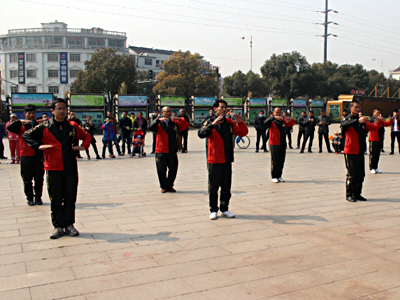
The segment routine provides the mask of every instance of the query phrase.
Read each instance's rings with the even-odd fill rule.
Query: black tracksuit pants
[[[297,147],[300,148],[301,137],[302,139],[302,136],[304,140],[305,135],[305,131],[303,130],[299,130],[297,138]]]
[[[21,156],[21,166],[20,171],[24,186],[24,190],[26,197],[28,201],[33,201],[35,197],[38,201],[42,196],[43,183],[44,177],[44,166],[42,157],[34,156]],[[34,189],[33,187],[32,180],[34,180]]]
[[[174,182],[176,178],[178,167],[178,158],[177,154],[161,153],[156,153],[155,157],[156,163],[157,172],[160,184],[161,189],[169,190],[174,186]],[[168,175],[167,173],[168,170]]]
[[[328,151],[331,151],[329,140],[329,134],[327,133],[318,133],[319,141],[319,150],[322,151],[322,141],[323,143],[322,139],[326,140],[325,141],[326,146]]]
[[[188,130],[184,130],[180,132],[179,131],[180,140],[181,138],[182,147],[183,151],[187,151],[188,147]]]
[[[370,170],[379,168],[378,167],[378,165],[380,157],[381,149],[381,145],[379,141],[370,141],[369,144],[369,153],[370,151],[369,158],[369,166]]]
[[[292,140],[291,133],[291,129],[287,129],[285,133],[285,134],[287,137],[288,144],[289,148],[292,148]],[[287,149],[287,146],[286,147]]]
[[[391,152],[395,153],[394,152],[395,139],[397,138],[398,147],[399,149],[399,154],[400,152],[400,131],[392,131],[391,134]]]
[[[94,140],[92,138],[91,144],[93,148],[96,155],[97,156],[99,156],[98,150],[97,148],[96,141],[92,141]],[[89,153],[89,149],[85,150],[88,157],[90,157]]]
[[[361,195],[362,191],[362,187],[365,175],[365,162],[364,153],[360,154],[344,154],[347,171],[346,180],[346,198],[354,195],[357,196]]]
[[[127,144],[127,150],[128,154],[131,154],[131,131],[122,131],[121,135],[122,145],[122,154],[126,153],[125,152],[125,144]]]
[[[271,177],[274,178],[278,178],[282,177],[283,169],[285,161],[286,152],[285,145],[270,145],[271,159]]]
[[[267,150],[266,145],[267,140],[267,136],[266,131],[255,131],[257,132],[256,149],[257,150],[259,150],[260,139],[262,138],[262,149]]]
[[[62,171],[46,171],[48,192],[51,203],[51,211],[52,223],[55,228],[59,227],[61,228],[65,228],[75,223],[75,206],[77,194],[78,178],[78,174],[77,170],[66,170]]]
[[[308,151],[311,151],[312,146],[314,137],[314,132],[305,132],[305,133],[302,146],[301,151],[304,151],[306,144],[308,139],[310,139],[308,146]]]
[[[208,170],[209,174],[208,179],[209,204],[210,208],[210,212],[218,212],[219,209],[222,213],[223,212],[227,211],[229,207],[229,203],[231,196],[232,165],[232,163],[226,163],[216,164],[208,163]],[[220,207],[218,207],[218,191],[221,187],[220,198]]]

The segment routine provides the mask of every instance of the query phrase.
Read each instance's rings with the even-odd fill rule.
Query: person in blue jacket
[[[113,142],[115,134],[113,124],[108,117],[107,119],[106,117],[105,122],[102,126],[103,131],[104,131],[102,140],[103,142],[102,158],[105,159],[105,155],[106,147],[108,147],[109,155],[110,153],[110,158],[115,158],[115,156],[113,154],[112,142]]]

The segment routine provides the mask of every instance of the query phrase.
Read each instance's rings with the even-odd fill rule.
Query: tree
[[[173,53],[163,64],[165,70],[156,77],[158,84],[153,88],[154,94],[170,94],[171,92],[178,95],[184,95],[187,99],[191,96],[210,95],[217,95],[219,92],[218,84],[216,80],[216,73],[205,66],[201,55],[197,53],[192,54],[188,51],[185,52],[179,51]]]
[[[307,61],[306,58],[299,53],[295,51],[291,53],[284,53],[280,55],[273,54],[269,60],[268,59],[261,68],[261,72],[268,88],[277,96],[284,97],[289,100],[292,98],[303,95],[305,90],[307,81],[309,81],[309,70],[310,66]]]
[[[224,93],[229,96],[236,96],[244,98],[249,96],[254,97],[267,97],[267,89],[265,84],[262,78],[257,74],[251,71],[246,74],[239,70],[231,75],[224,78],[223,89]]]
[[[97,50],[90,60],[84,62],[85,70],[78,72],[78,78],[72,83],[71,87],[74,93],[110,93],[114,95],[118,93],[123,82],[125,82],[125,86],[124,88],[128,94],[136,93],[137,89],[136,78],[136,71],[135,62],[133,57],[125,54],[121,55],[117,54],[116,51],[110,48],[104,48],[101,50]]]

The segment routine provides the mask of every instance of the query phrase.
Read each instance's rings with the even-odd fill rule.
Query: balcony
[[[88,46],[82,45],[75,45],[59,44],[49,45],[45,44],[35,45],[25,44],[21,44],[19,45],[0,45],[0,49],[3,50],[9,50],[30,49],[72,49],[93,50],[101,49],[105,48],[105,46],[101,46],[89,45]],[[109,46],[106,48],[110,48],[115,50],[119,52],[129,52],[128,48],[120,47],[115,47]]]
[[[126,37],[126,33],[122,32],[110,31],[104,30],[100,28],[94,28],[88,29],[80,28],[82,29],[70,28],[30,28],[28,29],[14,29],[8,30],[8,35],[19,35],[42,34],[72,34],[77,35],[75,34],[90,35],[102,35],[113,36]]]

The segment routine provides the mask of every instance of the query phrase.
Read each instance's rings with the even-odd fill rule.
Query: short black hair
[[[260,112],[264,113],[264,110],[260,110]]]
[[[374,114],[376,111],[380,111],[380,109],[379,108],[375,108],[373,111]]]
[[[399,110],[397,109],[395,109],[392,111],[397,113]]]
[[[353,107],[355,104],[361,104],[357,101],[352,101],[351,103],[350,101],[349,108]]]
[[[325,109],[321,109],[320,113],[321,112],[326,112],[326,110]]]
[[[314,114],[312,110],[311,110],[308,112]]]
[[[344,110],[342,111],[347,113],[347,110],[346,109],[342,109]]]
[[[58,98],[56,99],[52,102],[52,106],[50,107],[54,110],[55,109],[55,105],[58,103],[65,103],[66,106],[68,107],[68,106],[67,102],[63,99],[62,98]]]
[[[36,111],[36,106],[31,104],[28,105],[27,104],[24,108],[24,111],[27,112]]]
[[[219,107],[220,103],[222,103],[226,105],[227,106],[228,106],[226,101],[224,100],[217,100],[213,103],[213,107],[215,108]]]

